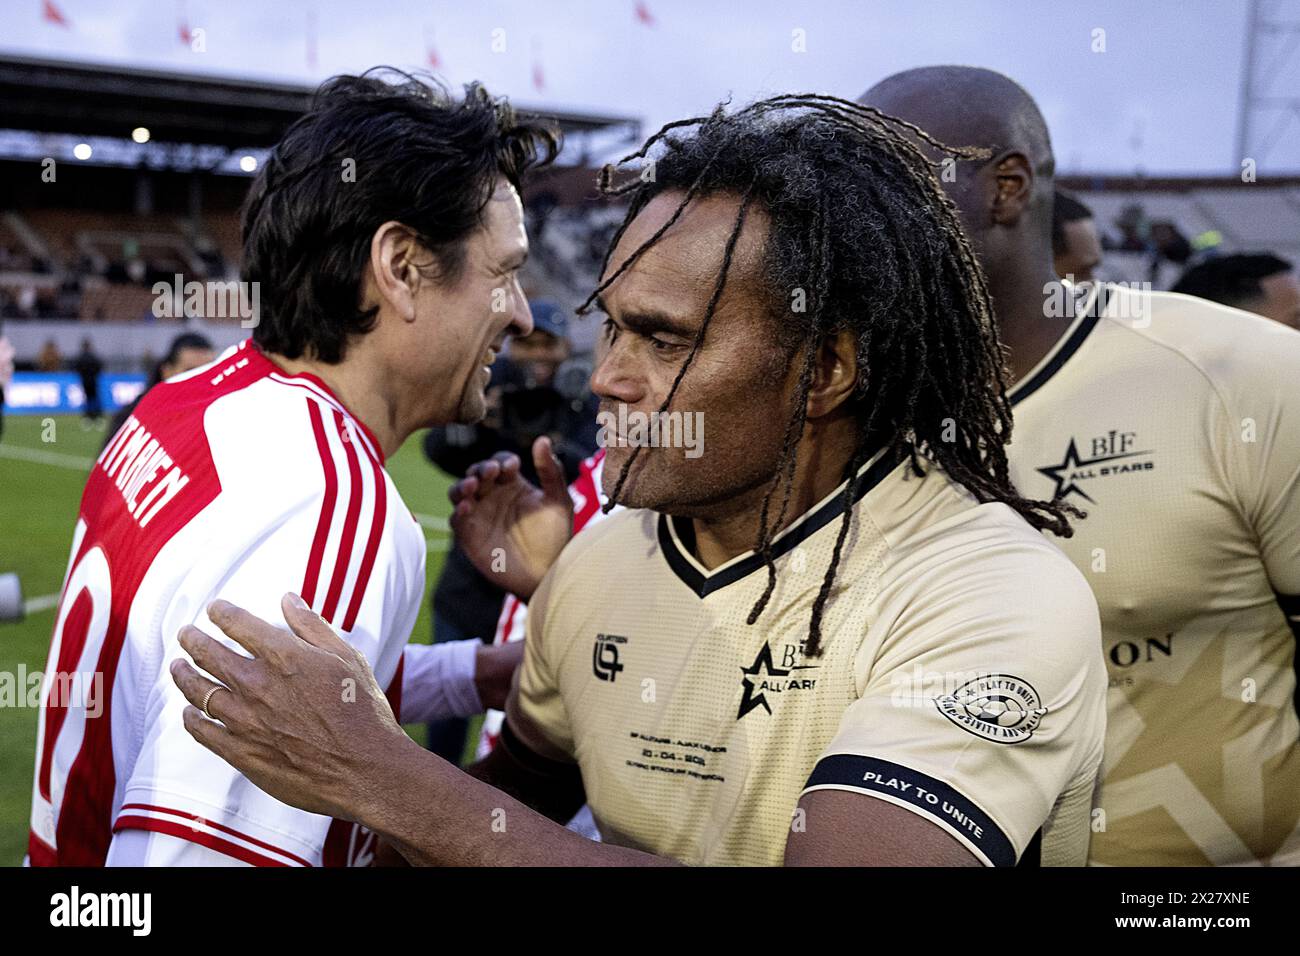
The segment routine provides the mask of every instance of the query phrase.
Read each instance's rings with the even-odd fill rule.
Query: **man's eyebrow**
[[[649,334],[655,332],[664,332],[688,338],[695,336],[699,329],[687,321],[658,310],[650,309],[625,310],[618,314],[619,323],[633,332],[640,334]],[[612,315],[603,298],[598,296],[595,301],[596,307],[607,315]]]

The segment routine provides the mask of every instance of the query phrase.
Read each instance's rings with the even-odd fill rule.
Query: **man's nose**
[[[516,278],[514,284],[515,288],[512,297],[513,307],[511,321],[506,333],[521,338],[528,335],[534,330],[534,323],[528,302]]]
[[[634,365],[627,353],[620,343],[616,343],[604,350],[592,372],[590,383],[591,390],[599,399],[634,404],[644,396],[644,384],[635,371]]]

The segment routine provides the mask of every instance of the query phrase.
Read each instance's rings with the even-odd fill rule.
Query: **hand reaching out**
[[[532,444],[533,463],[543,486],[537,488],[520,474],[520,457],[504,452],[470,467],[465,478],[453,485],[448,494],[455,508],[450,521],[460,547],[485,577],[524,600],[529,599],[572,535],[573,509],[561,464],[553,452],[550,439],[542,436]]]

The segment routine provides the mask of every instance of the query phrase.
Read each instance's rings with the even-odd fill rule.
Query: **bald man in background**
[[[1053,270],[1052,224],[1054,159],[1046,123],[1030,95],[1007,76],[985,69],[941,65],[898,73],[873,86],[860,101],[911,122],[946,144],[986,147],[989,158],[957,164],[955,177],[941,177],[985,269],[1011,374],[1015,429],[1009,452],[1013,479],[1026,496],[1057,497],[1086,511],[1073,538],[1055,541],[1087,576],[1101,607],[1104,651],[1109,672],[1107,751],[1094,819],[1090,863],[1106,865],[1300,864],[1300,754],[1294,650],[1300,627],[1300,392],[1294,386],[1300,334],[1277,323],[1188,296],[1108,285],[1063,286]]]

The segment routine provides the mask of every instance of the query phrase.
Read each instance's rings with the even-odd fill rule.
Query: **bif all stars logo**
[[[1094,437],[1087,444],[1089,457],[1080,456],[1075,438],[1070,438],[1063,461],[1059,464],[1040,467],[1036,470],[1056,484],[1052,497],[1065,499],[1074,494],[1095,506],[1096,501],[1088,492],[1096,490],[1097,483],[1147,473],[1155,468],[1152,450],[1138,450],[1137,432],[1112,430],[1103,435]]]
[[[771,645],[765,641],[751,665],[741,667],[743,693],[736,720],[742,719],[753,710],[762,707],[770,717],[773,712],[769,695],[778,703],[777,695],[814,690],[817,678],[806,675],[807,671],[817,669],[817,665],[804,664],[803,644],[788,644],[778,645],[779,656],[774,654]]]

